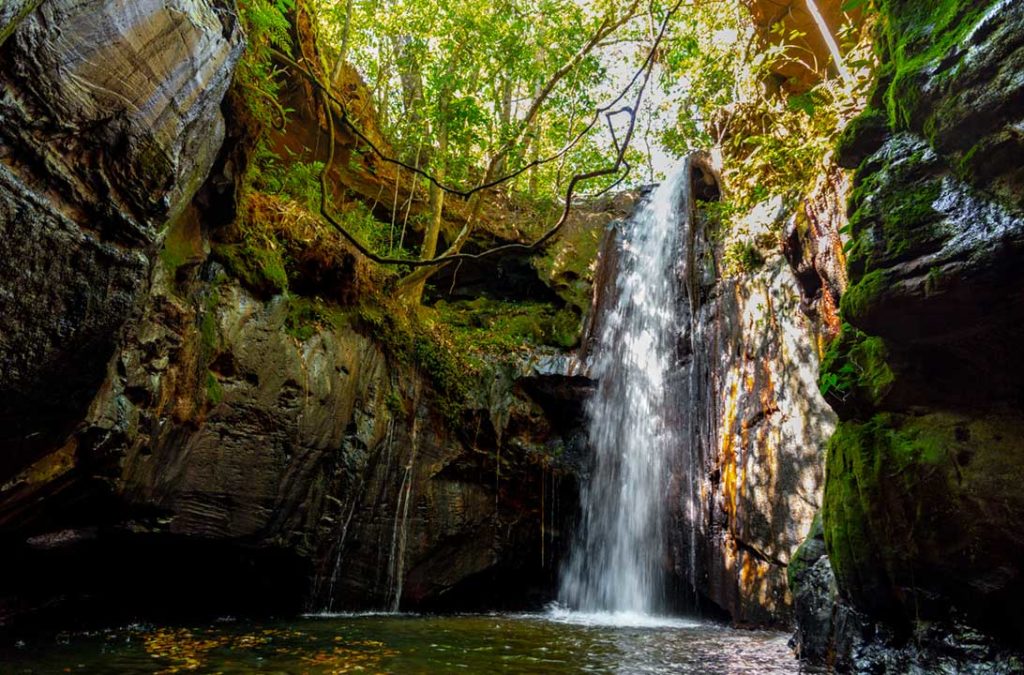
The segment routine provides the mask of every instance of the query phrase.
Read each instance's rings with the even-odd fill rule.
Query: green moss
[[[831,344],[823,357],[820,368],[819,385],[821,392],[838,408],[853,411],[863,407],[879,405],[891,388],[895,379],[894,374],[888,362],[889,352],[882,338],[868,336],[848,324],[844,324],[840,334]]]
[[[358,310],[358,323],[389,355],[398,364],[416,368],[427,375],[433,385],[435,406],[450,423],[458,423],[462,412],[470,398],[472,389],[471,384],[478,384],[482,363],[466,353],[456,350],[447,333],[436,326],[430,326],[417,316],[403,313],[400,309],[377,305],[363,305]]]
[[[224,391],[217,377],[212,371],[207,371],[206,386],[206,398],[209,403],[213,405],[217,405],[223,401]]]
[[[318,331],[325,328],[341,329],[349,325],[349,314],[341,309],[326,305],[320,298],[313,299],[293,296],[287,298],[287,312],[285,320],[285,330],[287,334],[301,341],[309,340]]]
[[[814,517],[808,535],[793,554],[787,567],[787,581],[791,592],[795,592],[798,586],[800,576],[808,567],[816,562],[820,554],[821,540],[823,536],[823,528],[820,510]]]
[[[881,23],[880,38],[885,44],[884,54],[891,60],[892,80],[885,95],[890,127],[894,129],[915,129],[928,132],[933,126],[933,121],[927,119],[934,106],[926,105],[921,96],[925,80],[943,76],[942,72],[936,72],[936,67],[951,50],[967,36],[980,18],[996,0],[936,0],[928,3],[912,2],[905,0],[885,0],[879,4],[885,20]]]
[[[840,135],[835,146],[836,154],[844,166],[856,166],[869,154],[878,149],[889,130],[887,113],[880,108],[870,107],[864,111],[850,122]]]
[[[457,422],[469,396],[471,388],[469,382],[472,376],[444,345],[430,336],[421,333],[414,336],[412,346],[412,355],[416,365],[428,373],[441,395],[437,402],[442,413],[449,421]]]
[[[937,179],[925,183],[911,186],[905,190],[895,190],[882,193],[881,208],[886,223],[907,229],[916,227],[933,219],[936,213],[933,204],[940,195],[941,191],[941,183]],[[913,157],[908,161],[915,162]]]
[[[958,582],[933,573],[935,569],[964,569],[981,576],[979,566],[996,570],[1018,554],[1005,546],[1008,534],[1004,531],[1024,510],[1024,496],[1018,487],[1024,478],[1024,422],[1016,415],[989,414],[977,417],[956,413],[936,412],[918,416],[879,412],[866,421],[843,421],[828,444],[823,511],[824,539],[838,583],[865,610],[886,613],[904,602],[915,611],[905,592],[931,583],[935,587]],[[973,593],[965,583],[965,593]]]
[[[470,301],[438,302],[435,306],[438,321],[451,328],[453,340],[458,344],[460,349],[486,356],[497,356],[523,350],[530,346],[552,346],[569,349],[578,343],[581,324],[580,313],[572,306],[557,308],[554,304],[539,302],[509,302],[480,297]]]
[[[884,294],[889,285],[887,272],[883,270],[873,270],[865,275],[855,284],[851,285],[843,295],[840,302],[840,309],[844,320],[859,324],[868,316],[872,308]]]
[[[288,279],[283,258],[279,246],[261,245],[247,239],[238,244],[218,244],[213,247],[214,256],[240,281],[251,290],[264,295],[271,295],[285,292],[288,288]]]
[[[546,342],[551,345],[567,349],[575,347],[579,343],[580,323],[580,316],[570,307],[565,307],[555,313],[550,322],[550,326],[547,331]]]
[[[858,277],[873,270],[890,266],[895,262],[925,254],[937,248],[948,234],[936,226],[941,216],[933,207],[942,192],[941,180],[934,175],[934,167],[922,148],[912,155],[890,165],[862,166],[858,173],[857,182],[850,199],[851,216],[849,222],[850,241],[847,247],[847,261],[851,279],[856,281]]]
[[[833,571],[844,588],[855,586],[859,590],[863,587],[886,588],[886,580],[876,559],[876,551],[869,535],[870,524],[867,520],[873,503],[877,501],[875,493],[878,486],[876,464],[873,457],[873,438],[874,426],[843,421],[837,428],[828,445],[826,465],[826,483],[823,506],[823,522],[825,543]]]
[[[215,282],[209,288],[204,300],[200,325],[200,343],[204,359],[210,359],[216,352],[219,346],[219,331],[216,312],[220,299],[219,287]]]
[[[385,402],[386,407],[392,416],[396,416],[404,415],[405,411],[404,401],[400,393],[396,388],[392,387],[388,392]]]
[[[558,239],[545,249],[545,253],[532,259],[532,263],[542,281],[555,291],[568,305],[575,307],[579,314],[587,312],[591,303],[595,266],[606,230],[601,227],[588,226],[584,224],[575,224],[566,228]]]
[[[193,252],[192,242],[185,234],[185,227],[177,226],[171,228],[165,238],[160,253],[160,259],[172,275],[182,265],[189,260]]]
[[[823,523],[826,546],[837,578],[869,595],[876,594],[881,606],[893,601],[887,597],[894,576],[900,576],[907,560],[915,556],[917,547],[914,531],[925,516],[921,511],[904,511],[901,504],[905,497],[917,493],[921,503],[928,503],[946,490],[946,475],[928,467],[940,467],[947,462],[949,450],[955,441],[953,428],[941,414],[913,419],[881,412],[866,422],[845,421],[840,424],[828,445]],[[933,492],[925,498],[921,491]]]

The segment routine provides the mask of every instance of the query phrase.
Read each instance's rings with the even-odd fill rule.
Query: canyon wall
[[[6,622],[56,612],[90,614],[293,611],[353,608],[538,606],[549,598],[576,503],[576,474],[584,462],[582,402],[593,384],[573,371],[568,353],[550,349],[489,363],[480,374],[452,372],[439,345],[402,332],[383,308],[362,304],[376,282],[349,251],[321,238],[285,242],[299,271],[274,269],[239,235],[239,190],[252,140],[237,92],[228,88],[245,40],[230,4],[205,2],[135,3],[99,0],[88,4],[24,2],[3,10],[0,115],[0,251],[11,263],[0,274],[0,391],[0,533],[9,572],[0,579],[0,619]],[[765,212],[757,226],[776,233],[765,240],[765,265],[726,279],[707,219],[693,220],[685,269],[678,383],[688,402],[677,414],[686,430],[670,481],[672,565],[679,605],[724,614],[737,623],[784,625],[791,615],[784,569],[820,505],[821,447],[834,422],[815,387],[816,340],[832,328],[836,298],[833,206],[842,178],[830,177],[798,213]],[[455,296],[487,292],[562,295],[579,310],[587,309],[592,256],[609,220],[627,214],[634,197],[625,195],[575,215],[550,254],[552,269],[513,259],[437,277]],[[309,87],[289,81],[281,95],[294,112],[290,127],[273,142],[294,152],[314,143],[319,123]],[[355,195],[373,197],[394,180],[387,165],[362,152],[334,177]],[[293,39],[310,63],[317,60],[308,20],[296,20]],[[500,212],[481,242],[503,241]],[[362,95],[357,77],[345,85],[348,96]],[[343,155],[354,141],[338,131]],[[371,110],[359,122],[374,134]],[[273,216],[270,201],[255,217]],[[788,223],[784,248],[777,232]]]
[[[229,3],[96,1],[25,3],[20,12],[5,12],[0,53],[0,251],[7,263],[0,272],[0,535],[6,563],[0,586],[0,624],[60,612],[67,616],[491,605],[540,603],[532,594],[553,585],[560,539],[559,500],[572,504],[575,483],[559,479],[576,420],[574,383],[560,378],[558,353],[490,364],[480,376],[445,372],[468,382],[458,402],[437,381],[443,358],[436,346],[401,333],[381,310],[353,305],[353,255],[344,251],[327,267],[318,263],[331,251],[299,260],[310,268],[290,292],[263,282],[234,253],[239,181],[245,169],[245,119],[228,87],[245,41]],[[557,410],[557,426],[536,399]],[[326,304],[313,291],[332,294]]]
[[[840,173],[822,179],[813,198],[806,199],[794,210],[777,201],[763,205],[747,216],[746,226],[761,249],[762,261],[738,273],[726,274],[722,246],[715,237],[715,223],[698,214],[690,228],[687,260],[683,261],[685,294],[680,300],[685,319],[679,343],[679,383],[683,405],[677,423],[684,431],[672,478],[674,501],[671,535],[674,570],[692,590],[698,607],[724,609],[731,621],[743,625],[788,625],[792,619],[792,605],[785,572],[791,555],[806,535],[820,505],[823,476],[822,454],[836,417],[817,390],[818,343],[829,335],[842,279],[833,278],[838,243],[835,204],[846,191]],[[786,248],[779,233],[788,233]]]
[[[799,644],[803,655],[849,669],[903,672],[916,668],[962,672],[1018,672],[1022,662],[1004,650],[1021,646],[1024,543],[1019,533],[1024,510],[1020,486],[1024,444],[1021,433],[1022,319],[1024,276],[1020,263],[1024,236],[1024,177],[1020,162],[1024,146],[1024,4],[1008,1],[919,3],[891,0],[880,3],[877,43],[882,65],[870,108],[851,124],[838,146],[841,162],[856,170],[849,207],[851,244],[847,266],[851,286],[841,300],[842,330],[823,360],[821,386],[841,420],[829,444],[821,525],[790,567],[796,590]]]

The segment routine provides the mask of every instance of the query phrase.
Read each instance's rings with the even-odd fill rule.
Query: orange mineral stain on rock
[[[720,465],[722,480],[724,506],[729,517],[729,526],[730,530],[734,527],[737,505],[736,458],[733,431],[736,420],[739,391],[738,384],[735,380],[729,390],[726,401],[726,414],[723,423],[723,442],[720,455]]]

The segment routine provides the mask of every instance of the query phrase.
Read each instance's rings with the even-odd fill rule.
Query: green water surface
[[[682,619],[659,620],[549,613],[517,615],[501,614],[444,616],[414,615],[353,615],[313,616],[285,622],[259,622],[224,620],[204,626],[137,626],[84,633],[69,633],[5,646],[0,653],[0,671],[6,673],[444,673],[719,673],[768,675],[800,672],[783,633],[737,630],[718,625]]]

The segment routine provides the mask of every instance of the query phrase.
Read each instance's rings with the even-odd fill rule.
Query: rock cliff
[[[229,85],[245,40],[229,3],[101,1],[86,3],[48,2],[5,6],[0,61],[0,252],[10,263],[0,273],[0,421],[0,533],[7,570],[0,582],[0,623],[56,611],[114,615],[526,604],[539,602],[529,594],[552,584],[560,542],[560,501],[572,503],[574,487],[558,459],[572,443],[575,401],[560,391],[560,371],[531,355],[484,364],[478,377],[454,371],[436,345],[398,329],[385,308],[352,305],[360,271],[345,250],[297,251],[290,280],[237,257],[237,188],[245,165],[246,120]],[[557,409],[555,426],[538,400]],[[324,268],[321,260],[333,251],[339,257]]]
[[[604,236],[608,221],[629,211],[635,195],[623,195],[576,216],[545,258],[512,258],[437,275],[448,293],[428,292],[431,313],[482,294],[551,304],[538,335],[559,332],[559,345],[474,362],[452,360],[457,347],[402,324],[385,299],[389,286],[336,238],[274,229],[288,208],[270,194],[241,205],[240,191],[253,141],[233,76],[246,42],[232,3],[217,0],[16,1],[0,7],[0,257],[0,540],[6,567],[0,578],[0,623],[62,611],[117,614],[535,606],[549,598],[577,500],[576,475],[583,454],[581,402],[593,383],[575,371],[568,353],[597,284],[591,334],[615,269],[614,236]],[[677,357],[683,436],[670,479],[670,560],[678,602],[745,624],[787,625],[795,615],[800,655],[844,669],[1019,669],[1022,604],[1024,420],[1021,413],[1024,215],[1024,5],[1010,1],[879,1],[878,43],[883,66],[870,108],[850,126],[839,146],[840,163],[855,171],[846,222],[841,209],[851,185],[837,168],[796,209],[768,203],[746,223],[757,250],[746,270],[727,275],[713,220],[702,212],[689,222]],[[280,94],[294,115],[270,144],[314,161],[323,124],[307,83],[288,81]],[[331,175],[352,202],[371,202],[397,174],[339,130],[337,142],[347,161]],[[475,248],[522,237],[515,220],[488,216]],[[308,18],[293,22],[295,48],[309,64],[319,61]],[[444,211],[448,231],[465,221],[465,206],[454,201]],[[342,84],[351,100],[369,100],[352,71]],[[710,166],[700,163],[698,194],[713,198]],[[267,241],[254,248],[245,219],[258,220]],[[399,200],[424,210],[426,195],[406,191]],[[374,135],[371,106],[360,106],[360,122]],[[603,237],[602,266],[590,268]],[[484,211],[501,215],[497,198]]]
[[[683,408],[679,412],[685,433],[673,474],[673,493],[680,495],[672,533],[675,570],[690,583],[700,606],[722,608],[734,622],[744,625],[788,625],[793,615],[785,571],[791,555],[806,534],[819,507],[823,480],[821,454],[835,423],[835,416],[816,389],[818,333],[828,334],[827,322],[819,321],[817,305],[828,302],[819,282],[815,295],[807,297],[775,234],[788,220],[791,227],[813,228],[809,219],[825,212],[810,199],[793,212],[778,202],[764,205],[748,218],[750,231],[765,241],[764,263],[740,274],[725,275],[722,246],[713,239],[714,223],[700,216],[693,220],[686,264],[686,296],[680,299],[689,324],[684,324],[679,349]],[[809,251],[815,239],[809,230],[801,239]]]
[[[0,477],[38,457],[40,450],[67,434],[100,384],[118,332],[145,292],[149,255],[155,251],[165,225],[179,215],[209,173],[225,130],[219,107],[243,44],[232,15],[202,2],[109,2],[86,5],[71,3],[27,3],[5,23],[0,58],[2,65],[0,105],[0,253],[6,261],[0,311],[4,318],[4,335],[0,350],[0,412],[5,449],[0,460]]]
[[[798,640],[805,655],[856,670],[952,669],[961,672],[1018,672],[1020,661],[1002,650],[1020,645],[1023,544],[1018,528],[1024,513],[1019,486],[1024,446],[1021,441],[1021,326],[1024,280],[1019,263],[1024,241],[1024,187],[1020,165],[1024,103],[1024,6],[1015,2],[944,2],[933,5],[894,1],[881,2],[877,44],[883,64],[870,109],[852,123],[839,144],[841,160],[856,171],[850,204],[849,289],[841,300],[842,332],[823,360],[821,386],[842,420],[829,444],[821,530],[805,546],[792,569],[798,602]]]

